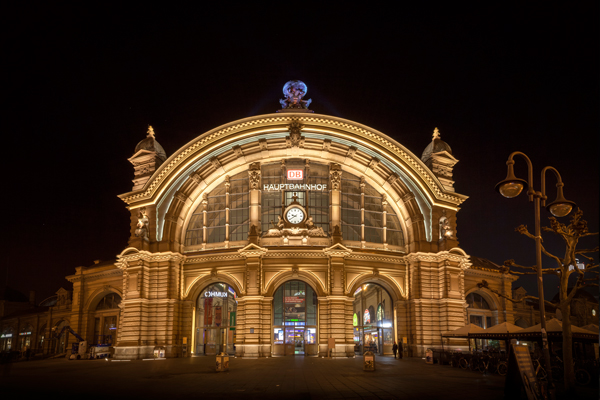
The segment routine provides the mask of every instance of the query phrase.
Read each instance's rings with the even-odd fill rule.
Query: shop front
[[[317,296],[312,287],[301,281],[287,281],[276,290],[273,301],[273,356],[301,355],[314,356],[318,355],[317,332]]]
[[[353,316],[354,334],[354,349],[355,353],[361,355],[368,351],[381,355],[386,354],[392,354],[392,350],[394,339],[394,328],[392,300],[387,291],[379,285],[373,283],[369,283],[360,286],[355,292],[354,297],[354,312]]]
[[[235,330],[237,306],[237,294],[232,287],[224,283],[216,283],[206,287],[198,298],[195,317],[195,355],[215,355],[224,352],[231,355],[235,354],[235,343],[236,335]]]

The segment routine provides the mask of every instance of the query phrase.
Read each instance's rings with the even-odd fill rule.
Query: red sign
[[[302,302],[306,299],[295,296],[291,296],[289,297],[285,297],[285,300],[284,298],[285,303],[292,304],[302,303]]]
[[[302,180],[303,178],[303,170],[287,170],[287,179],[290,180]]]

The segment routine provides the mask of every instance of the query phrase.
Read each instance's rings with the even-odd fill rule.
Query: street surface
[[[376,372],[367,372],[362,369],[363,357],[352,359],[327,359],[308,357],[287,357],[260,359],[230,358],[230,371],[215,373],[215,357],[200,357],[154,361],[117,362],[101,360],[72,361],[57,359],[14,363],[0,372],[0,393],[2,398],[43,396],[47,398],[71,398],[78,395],[85,399],[179,399],[200,398],[223,399],[306,399],[310,398],[401,399],[485,400],[504,399],[504,378],[497,375],[487,375],[445,366],[425,364],[425,360],[417,358],[397,360],[390,356],[376,357]],[[581,398],[598,398],[597,387],[584,389]]]

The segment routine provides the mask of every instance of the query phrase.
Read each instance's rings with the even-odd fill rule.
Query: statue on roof
[[[301,100],[307,92],[307,88],[306,84],[301,81],[297,80],[290,80],[285,84],[283,88],[283,93],[286,99],[280,99],[280,103],[283,109],[308,109],[308,108],[312,101],[312,99],[306,100]]]

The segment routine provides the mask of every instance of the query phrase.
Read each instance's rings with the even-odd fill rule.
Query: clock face
[[[304,219],[304,212],[299,208],[292,208],[287,211],[286,215],[286,219],[292,224],[297,224],[301,223]]]

